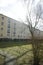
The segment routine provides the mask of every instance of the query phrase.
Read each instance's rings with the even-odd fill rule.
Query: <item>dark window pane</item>
[[[8,23],[10,23],[10,19],[8,19]]]
[[[10,25],[8,25],[8,28],[10,28]]]
[[[19,38],[19,35],[18,36]]]
[[[15,34],[16,34],[16,32],[12,33]]]
[[[3,30],[3,28],[0,29]]]
[[[16,33],[16,32],[13,33],[15,37]]]
[[[1,25],[5,24],[3,23],[5,22],[1,22]]]
[[[4,17],[2,17],[2,20],[4,20]]]
[[[14,35],[15,37],[15,34]]]
[[[9,32],[7,35],[8,36],[10,36]]]
[[[9,30],[8,28],[7,33],[10,33],[10,29]]]
[[[3,34],[0,35],[3,36]]]

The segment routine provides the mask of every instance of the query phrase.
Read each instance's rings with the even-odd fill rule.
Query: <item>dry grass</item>
[[[24,43],[19,43],[9,42],[5,43],[7,42],[3,43],[5,42],[1,43],[0,44],[0,53],[1,53],[7,56],[7,54],[10,54],[11,57],[12,55],[15,60],[16,58],[16,64],[19,65],[28,65],[29,63],[32,64],[33,62],[33,58],[32,45],[27,43],[22,42]],[[0,58],[1,59],[0,62],[1,64],[4,60],[3,59],[5,58],[1,57]]]

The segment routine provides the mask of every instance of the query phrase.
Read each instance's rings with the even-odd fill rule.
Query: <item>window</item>
[[[16,34],[16,32],[12,33],[15,34]]]
[[[14,28],[15,33],[16,32],[16,28]]]
[[[8,23],[10,23],[10,19],[8,19]]]
[[[16,29],[16,23],[14,23],[14,29]]]
[[[8,28],[10,28],[10,24],[8,24]]]
[[[2,17],[2,20],[4,20],[4,17]]]
[[[20,37],[18,34],[18,39]]]
[[[8,28],[7,33],[10,33],[10,29],[9,30]]]
[[[14,35],[15,37],[15,34]]]
[[[15,37],[16,32],[12,33],[14,34]]]
[[[1,22],[1,25],[5,24],[3,23],[5,22]]]
[[[8,36],[10,36],[9,32],[7,35]]]
[[[7,22],[10,23],[10,20]]]
[[[14,26],[16,26],[16,22],[14,22]]]
[[[16,26],[16,23],[14,23],[14,26]]]
[[[3,36],[3,34],[0,35]]]
[[[16,26],[14,26],[14,31],[16,31]]]
[[[24,37],[25,39],[25,36]]]
[[[0,29],[3,30],[3,27]]]

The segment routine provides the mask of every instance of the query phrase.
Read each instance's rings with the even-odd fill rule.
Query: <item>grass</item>
[[[33,58],[32,45],[28,43],[24,42],[0,42],[0,53],[2,53],[2,54],[7,56],[7,54],[11,54],[9,55],[13,57],[13,61],[15,59],[16,60],[16,64],[19,65],[28,65],[29,63],[33,63]],[[0,56],[0,62],[1,64],[3,60],[4,61],[3,59],[6,59],[2,56]],[[9,62],[11,62],[10,60]]]
[[[33,55],[32,51],[29,50],[32,50],[32,45],[25,42],[24,44],[24,42],[20,43],[21,42],[17,43],[19,42],[0,42],[0,51],[2,51],[5,56],[5,52],[7,54],[11,54],[9,55],[14,56],[12,57],[16,59],[16,63],[19,64],[21,64],[25,62],[26,63],[28,63],[32,57],[30,56],[34,56]]]

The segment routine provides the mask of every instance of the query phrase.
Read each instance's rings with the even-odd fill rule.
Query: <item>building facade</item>
[[[31,35],[28,28],[25,24],[13,19],[2,14],[0,14],[0,38],[4,38],[15,39],[30,39],[31,37]]]
[[[43,31],[41,31],[38,29],[37,28],[34,32],[34,37],[37,39],[43,39]]]

